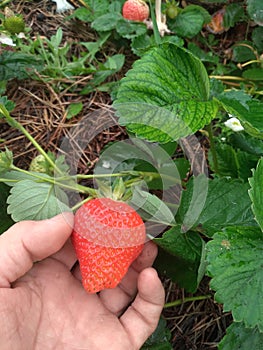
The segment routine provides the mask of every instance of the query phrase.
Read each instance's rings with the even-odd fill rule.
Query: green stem
[[[241,81],[245,81],[247,80],[241,77],[233,76],[229,76],[223,75],[225,76],[217,75],[210,75],[209,78],[211,79],[214,78],[212,79],[224,80],[228,80]]]
[[[56,165],[53,161],[44,150],[30,134],[20,123],[13,118],[7,110],[4,105],[0,104],[0,113],[2,113],[10,126],[14,127],[23,133],[34,146],[38,151],[38,152],[44,156],[46,160],[55,171],[60,174],[64,174],[63,173]]]
[[[13,165],[12,166],[10,170],[14,170],[30,176],[35,178],[42,182],[47,182],[52,184],[69,190],[74,191],[85,194],[88,194],[92,196],[95,196],[97,192],[95,189],[80,185],[74,182],[74,186],[58,181],[58,178],[52,178],[48,176],[44,176],[40,173],[30,172],[26,170],[17,167]],[[67,180],[73,180],[70,176]],[[8,179],[4,181],[13,181]],[[64,181],[65,180],[67,178],[63,177]]]
[[[3,183],[7,182],[11,182],[15,183],[19,181],[19,180],[12,179],[0,178],[0,183],[5,182]]]
[[[165,174],[161,174],[154,172],[133,171],[132,170],[130,174],[127,170],[127,172],[114,173],[110,174],[92,174],[86,175],[78,174],[73,177],[77,180],[84,179],[100,178],[111,177],[120,177],[131,174],[135,176],[135,178],[126,181],[124,185],[130,186],[134,181],[138,181],[146,178],[147,176],[150,180],[154,179],[157,179],[161,177],[168,180],[172,181],[172,182],[177,184],[181,184],[181,180],[171,176]],[[58,178],[59,180],[62,178]]]
[[[218,161],[216,151],[214,140],[212,128],[212,124],[210,122],[210,124],[206,126],[206,130],[207,130],[210,142],[210,150],[211,152],[214,165],[214,172],[217,173],[218,173]]]
[[[80,202],[79,202],[72,207],[71,206],[71,210],[74,212],[75,211],[80,207],[87,202],[92,199],[92,197],[88,197],[86,198]]]
[[[166,303],[164,306],[164,308],[169,308],[181,305],[187,302],[198,301],[204,300],[208,299],[212,297],[211,295],[205,295],[201,296],[187,297],[186,298],[180,299],[170,302]]]
[[[75,175],[74,178],[78,180],[81,179],[88,179],[97,178],[114,177],[119,177],[124,176],[124,173],[115,173],[111,174],[87,174],[89,175],[79,174]]]

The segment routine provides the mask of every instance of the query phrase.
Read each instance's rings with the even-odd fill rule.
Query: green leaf
[[[225,12],[223,18],[223,24],[225,28],[234,27],[236,23],[245,19],[245,15],[243,7],[236,3],[232,3],[225,7]]]
[[[117,33],[121,36],[125,38],[130,39],[140,36],[144,35],[147,32],[147,28],[145,24],[143,23],[135,22],[126,20],[123,18],[122,18],[117,22],[116,29]]]
[[[178,139],[193,133],[207,124],[216,116],[218,106],[216,102],[209,100],[209,81],[206,70],[200,60],[184,49],[169,43],[165,43],[148,51],[142,58],[136,61],[133,67],[122,80],[117,94],[117,98],[113,105],[120,119],[120,124],[127,126],[129,130],[142,137],[152,141],[166,142]]]
[[[177,169],[181,179],[185,179],[187,176],[187,174],[190,170],[190,165],[189,160],[188,160],[184,158],[178,158],[174,160],[175,165]]]
[[[110,11],[109,5],[109,1],[107,0],[95,0],[97,1],[91,0],[84,0],[85,4],[86,3],[87,7],[81,7],[75,10],[73,14],[67,18],[76,18],[84,22],[91,22],[95,20],[97,18]]]
[[[6,185],[2,183],[0,183],[0,194],[1,192],[0,201],[0,234],[4,232],[14,223],[10,216],[10,215],[7,214],[7,206],[6,201],[9,195],[9,187]]]
[[[229,113],[241,120],[241,123],[247,133],[249,133],[251,136],[263,139],[263,121],[262,117],[263,111],[263,104],[261,101],[254,99],[242,91],[231,90],[227,92],[223,93],[217,97],[222,104],[223,108]]]
[[[209,22],[211,17],[207,11],[203,7],[195,5],[189,5],[179,12],[175,19],[175,20],[169,22],[169,27],[173,31],[175,31],[178,36],[184,37],[191,38],[200,32],[204,24]]]
[[[163,237],[154,239],[154,241],[159,247],[159,253],[155,265],[158,270],[165,274],[175,282],[190,292],[195,292],[197,288],[201,278],[199,270],[201,263],[201,259],[204,246],[204,242],[200,236],[195,232],[180,233],[180,227],[175,227],[164,233]]]
[[[249,80],[256,80],[263,81],[263,69],[261,68],[251,68],[246,70],[242,73],[242,77]]]
[[[233,54],[232,59],[234,62],[238,62],[242,63],[251,60],[256,59],[256,56],[253,49],[253,45],[251,42],[247,41],[242,41],[244,42],[240,42],[233,47]],[[247,46],[251,46],[251,48],[249,47]]]
[[[172,350],[172,347],[169,341],[170,341],[171,337],[171,334],[169,330],[166,326],[166,321],[162,318],[160,318],[158,325],[156,329],[152,335],[146,341],[141,349],[142,350]]]
[[[261,156],[263,155],[263,140],[256,139],[248,134],[244,133],[232,133],[229,138],[231,143],[233,147],[238,148],[243,151],[252,155]]]
[[[228,176],[232,178],[238,178],[248,182],[248,179],[251,175],[251,169],[255,167],[257,163],[258,157],[242,151],[240,150],[235,150],[231,145],[219,142],[215,144],[215,149],[217,157],[217,167],[215,168],[214,160],[209,150],[209,164],[212,170],[216,171],[216,175],[223,176]]]
[[[117,54],[107,58],[106,62],[103,65],[94,75],[94,79],[92,80],[92,84],[97,85],[98,85],[103,82],[106,78],[117,72],[121,69],[123,65],[125,60],[125,56],[122,54]]]
[[[209,237],[213,235],[215,231],[219,230],[227,226],[236,225],[252,226],[256,224],[251,209],[251,204],[248,192],[249,184],[236,180],[231,180],[224,178],[217,178],[213,180],[209,180],[207,196],[199,217],[196,218],[195,225],[201,224],[205,234]],[[185,220],[185,214],[189,207],[189,204],[192,199],[193,185],[193,181],[189,181],[186,189],[183,193],[179,213],[181,220]]]
[[[237,157],[239,166],[238,171],[238,177],[243,180],[247,182],[249,177],[251,177],[252,173],[252,169],[255,168],[256,165],[258,160],[257,156],[252,155],[238,150],[237,153]]]
[[[50,41],[48,41],[53,49],[54,50],[59,50],[59,48],[61,44],[63,36],[63,32],[61,27],[58,28],[56,33],[50,37]]]
[[[91,27],[97,31],[100,32],[109,31],[115,29],[118,22],[122,17],[120,13],[107,13],[97,18],[92,22]]]
[[[0,104],[1,104],[5,107],[8,112],[11,112],[15,107],[15,103],[12,101],[7,99],[9,98],[6,96],[0,96]]]
[[[9,205],[7,211],[11,216],[14,221],[31,220],[40,220],[50,218],[65,211],[70,211],[70,210],[67,204],[67,196],[61,189],[45,183],[39,183],[29,180],[22,180],[15,184],[12,188],[10,192],[11,193],[7,200]]]
[[[263,52],[263,27],[255,27],[252,33],[252,38],[253,42],[258,50],[259,52]]]
[[[189,42],[188,45],[188,50],[191,52],[203,62],[207,62],[217,64],[219,60],[218,61],[218,57],[214,55],[211,51],[207,52],[203,50],[196,44],[192,42]],[[218,79],[217,82],[222,84]]]
[[[200,175],[192,177],[187,184],[187,190],[182,193],[181,201],[179,209],[179,214],[178,216],[181,223],[181,231],[186,232],[196,224],[197,224],[200,215],[204,207],[207,196],[208,186],[209,182],[207,176],[202,173]]]
[[[224,304],[224,311],[231,311],[235,322],[244,322],[245,327],[258,327],[261,332],[263,331],[263,305],[262,301],[263,279],[263,272],[262,268],[263,264],[263,238],[262,231],[257,227],[228,227],[222,232],[215,234],[212,241],[208,242],[206,248],[208,265],[207,269],[208,275],[212,277],[211,283],[210,287],[216,291],[215,298],[217,302]]]
[[[70,119],[74,117],[80,113],[83,108],[83,104],[82,102],[78,102],[76,103],[71,103],[68,108],[67,111],[66,119]]]
[[[144,191],[137,187],[134,187],[132,193],[132,197],[129,201],[130,205],[134,207],[142,217],[143,219],[160,223],[167,225],[171,225],[175,223],[174,216],[172,212],[164,202],[156,196]]]
[[[36,178],[32,175],[36,174],[42,177],[47,178],[51,178],[46,174],[41,174],[32,172],[24,173],[23,173],[19,171],[14,170],[6,172],[2,174],[1,173],[1,178],[6,180],[3,182],[7,185],[12,187],[13,186],[18,182],[22,180],[27,180],[36,181]]]
[[[247,11],[251,19],[256,23],[261,26],[263,26],[263,4],[262,0],[247,0]]]
[[[233,178],[238,178],[238,162],[236,153],[233,147],[230,146],[230,145],[219,142],[215,144],[215,150],[216,154],[217,166],[215,166],[213,156],[210,149],[208,154],[209,164],[214,172],[216,172],[216,175],[223,176],[229,176]]]
[[[246,328],[242,322],[238,323],[234,322],[227,328],[227,332],[225,336],[219,344],[218,347],[219,350],[246,350],[250,349],[257,350],[261,350],[263,342],[263,333],[260,333],[257,327],[253,328]]]
[[[88,9],[84,7],[80,7],[75,10],[72,15],[68,16],[68,19],[75,18],[81,21],[86,22],[92,22],[92,19],[93,21],[95,17],[92,12]]]
[[[154,37],[147,34],[143,34],[145,35],[136,36],[131,39],[131,49],[134,54],[138,56],[141,56],[146,53],[149,49],[150,48],[154,46]]]
[[[115,12],[113,13],[120,12],[121,12],[122,6],[122,5],[119,0],[112,0],[110,4],[109,5],[109,12]]]
[[[40,71],[44,68],[42,60],[34,55],[17,52],[7,51],[3,51],[0,56],[0,81],[5,80],[9,80],[14,78],[18,79],[22,79],[29,78],[34,70]]]
[[[211,91],[210,94],[212,97],[216,97],[222,93],[223,93],[225,88],[223,83],[220,80],[212,78],[211,80],[210,78],[210,87]]]
[[[263,230],[263,210],[262,212],[263,204],[263,158],[261,158],[258,163],[255,171],[253,171],[253,177],[249,179],[249,181],[251,188],[249,192],[250,197],[252,202],[252,209],[255,215],[255,217],[262,230]]]

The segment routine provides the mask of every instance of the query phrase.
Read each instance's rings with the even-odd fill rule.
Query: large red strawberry
[[[116,201],[109,198],[96,198],[87,202],[76,211],[74,229],[72,235],[72,241],[79,261],[83,287],[90,293],[95,293],[101,290],[109,288],[114,288],[118,285],[132,263],[142,251],[146,237],[144,224],[141,218],[134,209],[124,202]]]
[[[127,0],[124,4],[122,10],[122,14],[125,19],[134,21],[138,21],[142,22],[148,18],[149,16],[149,8],[145,1],[141,0]]]

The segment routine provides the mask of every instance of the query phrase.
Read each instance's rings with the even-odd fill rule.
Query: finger
[[[65,265],[70,271],[72,267],[73,267],[77,260],[76,254],[74,249],[70,238],[69,238],[61,249],[56,253],[52,255],[52,259],[53,258],[59,261]]]
[[[64,244],[70,235],[73,227],[73,215],[70,213],[64,213],[51,218],[53,219],[38,221],[23,221],[15,224],[0,236],[0,254],[1,258],[0,271],[0,287],[10,287],[10,284],[23,275],[31,268],[34,262],[45,258],[58,251]]]
[[[153,268],[147,268],[140,273],[138,281],[138,295],[132,304],[122,316],[121,315],[120,321],[125,329],[134,346],[134,348],[139,349],[142,345],[153,332],[157,326],[164,303],[164,290],[156,272]]]
[[[106,308],[113,313],[119,316],[122,312],[128,305],[131,301],[135,295],[137,291],[137,282],[139,273],[146,268],[152,266],[153,263],[157,255],[158,250],[156,245],[152,242],[147,242],[144,247],[143,251],[139,256],[133,263],[117,288],[113,289],[109,289],[101,291],[100,295],[100,299]]]
[[[143,250],[136,260],[133,262],[132,267],[138,272],[140,272],[146,268],[152,266],[153,263],[158,253],[158,249],[156,244],[151,241],[148,241],[144,246]],[[136,284],[137,286],[137,282],[136,280]]]

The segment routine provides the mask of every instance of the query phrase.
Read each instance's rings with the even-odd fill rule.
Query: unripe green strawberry
[[[133,21],[137,21],[142,22],[148,18],[149,16],[149,7],[144,0],[127,0],[124,4],[122,10],[122,14],[125,19]]]
[[[175,4],[171,4],[167,6],[166,10],[166,14],[168,18],[173,19],[178,15],[178,8]]]
[[[13,163],[13,155],[11,151],[9,151],[6,147],[6,150],[2,152],[0,152],[0,173],[3,172],[10,170],[11,167]]]
[[[39,154],[39,155],[32,159],[31,164],[30,162],[29,170],[33,172],[46,173],[48,173],[49,167],[44,156],[41,154]]]
[[[19,34],[20,32],[24,32],[25,28],[25,23],[22,17],[18,15],[14,15],[16,16],[6,17],[3,22],[4,29],[8,31],[11,34]]]
[[[79,208],[75,215],[74,229],[72,235],[72,242],[76,252],[79,262],[82,279],[82,283],[87,292],[94,293],[109,288],[115,288],[123,278],[132,262],[136,259],[141,252],[146,238],[145,230],[145,226],[141,218],[134,209],[124,202],[118,201],[108,198],[97,198],[89,201]]]

